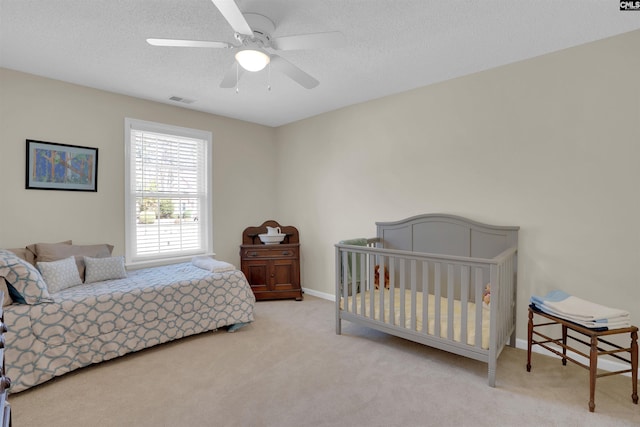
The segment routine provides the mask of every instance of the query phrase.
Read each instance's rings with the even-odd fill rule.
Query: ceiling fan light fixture
[[[257,49],[252,49],[249,48],[240,50],[236,53],[235,57],[238,62],[245,70],[253,72],[261,71],[263,69],[269,64],[270,58],[268,54],[261,50]]]

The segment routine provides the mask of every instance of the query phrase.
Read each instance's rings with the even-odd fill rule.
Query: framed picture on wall
[[[97,192],[98,149],[94,148],[48,142],[32,140],[26,140],[26,178],[25,189],[80,191]]]

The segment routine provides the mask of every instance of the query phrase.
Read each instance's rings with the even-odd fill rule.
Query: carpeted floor
[[[589,385],[587,371],[571,364],[563,367],[558,359],[534,354],[532,373],[525,372],[526,352],[508,347],[499,358],[496,389],[487,386],[487,365],[344,322],[342,336],[335,335],[334,303],[306,295],[303,302],[287,301],[258,302],[254,323],[234,333],[219,331],[187,338],[73,372],[42,385],[10,397],[14,427],[137,426],[454,426],[640,426],[640,406],[631,402],[631,381],[629,377],[613,376],[598,379],[596,390],[596,413],[588,413]]]

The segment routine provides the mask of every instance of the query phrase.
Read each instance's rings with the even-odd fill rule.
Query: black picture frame
[[[53,190],[97,192],[98,164],[98,148],[87,147],[26,139],[26,160],[25,189]]]

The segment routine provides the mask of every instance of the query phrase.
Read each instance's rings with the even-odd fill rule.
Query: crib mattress
[[[405,313],[404,326],[400,317],[401,313],[401,292],[400,288],[394,288],[394,320],[392,324],[390,314],[390,303],[391,297],[389,289],[369,291],[364,291],[364,311],[363,309],[361,293],[348,297],[348,307],[347,311],[389,324],[412,329],[411,310],[411,290],[404,290]],[[436,335],[435,328],[436,323],[435,314],[436,297],[431,294],[427,294],[428,304],[427,311],[428,327],[425,331],[423,327],[423,304],[424,298],[422,292],[416,292],[416,331],[426,333],[430,335]],[[476,304],[472,302],[467,302],[467,345],[475,346],[476,322]],[[481,346],[484,350],[489,348],[490,322],[490,311],[488,306],[483,305],[482,309]],[[461,343],[462,304],[459,300],[454,300],[453,311],[453,340]],[[440,297],[440,338],[448,339],[448,301],[447,297]],[[384,298],[384,320],[380,315],[380,298]],[[374,312],[372,317],[370,312],[370,299],[373,295],[374,301]],[[340,308],[344,311],[344,298],[341,298]],[[352,310],[354,296],[356,300],[356,311]]]

